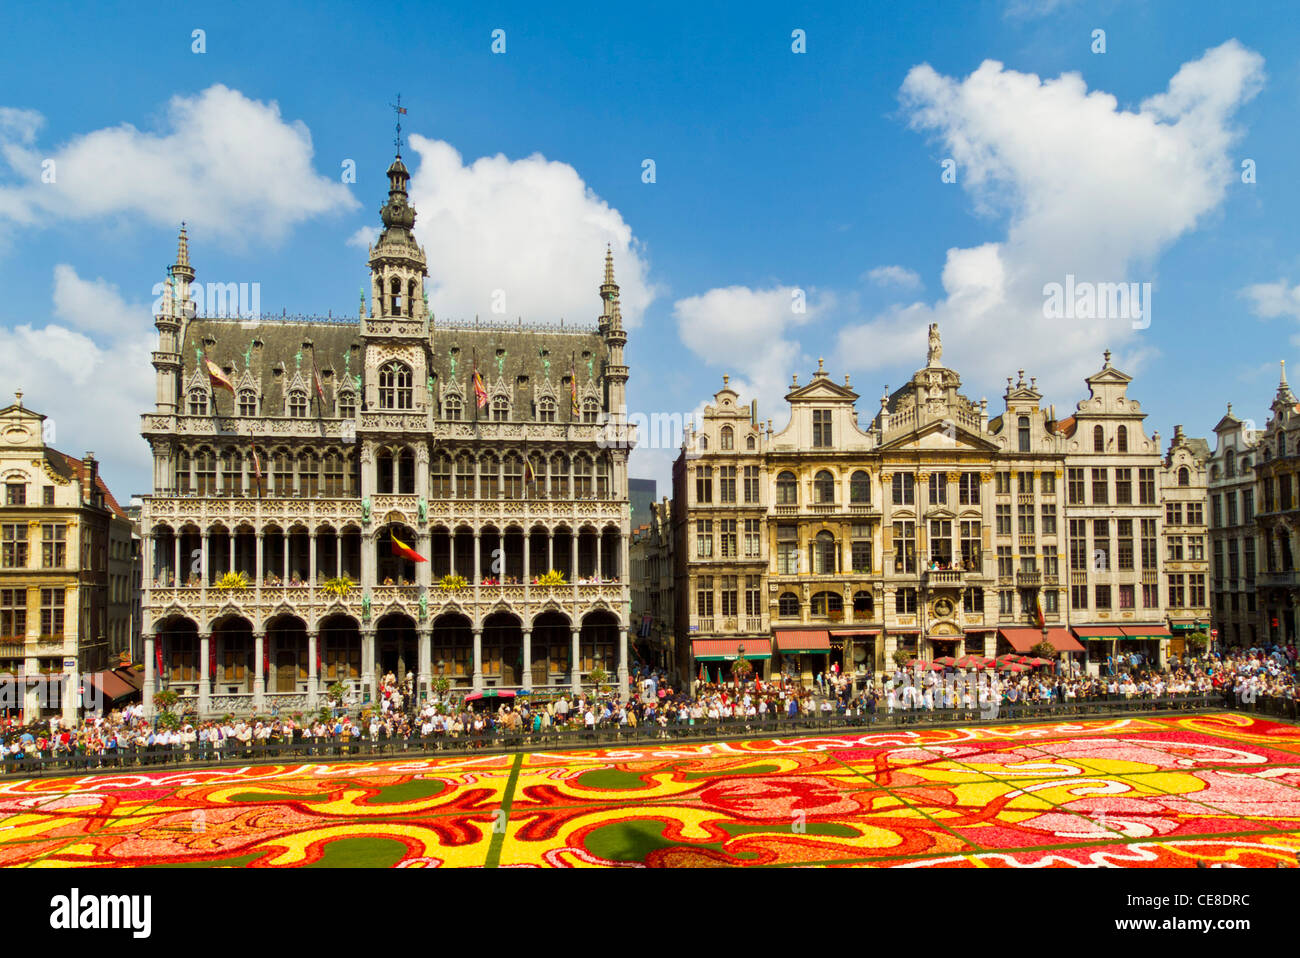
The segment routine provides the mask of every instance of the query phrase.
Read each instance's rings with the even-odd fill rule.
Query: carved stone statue
[[[367,523],[370,521],[371,513],[371,501],[369,497],[364,497],[362,500],[362,519],[363,523]]]
[[[427,619],[428,607],[428,598],[427,594],[422,592],[419,598],[419,616],[421,620]]]
[[[455,381],[456,375],[456,369],[458,361],[454,352],[449,353],[450,371],[450,378]]]
[[[503,349],[496,358],[499,377],[503,376],[503,370],[506,353]]]
[[[368,592],[362,597],[362,612],[363,618],[368,620],[371,615],[371,598]]]
[[[942,346],[937,322],[929,325],[929,338],[927,360],[927,366],[938,366],[941,364],[942,352]]]
[[[427,504],[424,498],[420,497],[417,503],[418,522],[423,523],[426,521],[427,515]]]

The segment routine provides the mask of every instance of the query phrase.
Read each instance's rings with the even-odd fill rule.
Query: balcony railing
[[[1022,588],[1037,587],[1042,584],[1042,573],[1037,571],[1018,571],[1015,576],[1017,587]]]
[[[962,570],[952,569],[950,570],[927,570],[923,572],[923,577],[926,587],[949,585],[961,585],[964,573]]]

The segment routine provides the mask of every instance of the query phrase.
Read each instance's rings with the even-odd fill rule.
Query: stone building
[[[832,381],[821,363],[807,385],[791,384],[789,425],[777,433],[725,383],[684,442],[673,471],[677,659],[685,672],[732,660],[741,652],[763,672],[781,670],[809,676],[830,666],[878,672],[900,659],[1024,652],[1044,640],[1098,671],[1114,652],[1165,656],[1172,636],[1161,577],[1165,543],[1165,497],[1179,501],[1183,524],[1169,527],[1185,546],[1200,534],[1199,558],[1178,560],[1171,575],[1184,577],[1180,618],[1204,619],[1204,519],[1188,509],[1205,495],[1205,443],[1177,436],[1167,458],[1161,455],[1158,434],[1146,437],[1140,404],[1126,395],[1130,378],[1105,361],[1073,415],[1059,421],[1031,378],[1007,379],[1003,414],[989,418],[987,401],[963,396],[959,373],[943,365],[938,328],[931,327],[927,363],[901,388],[884,396],[871,423],[860,426],[852,387]],[[1185,467],[1190,484],[1178,484]]]
[[[83,704],[94,708],[104,704],[93,690],[107,691],[110,699],[131,691],[120,679],[105,677],[131,649],[133,576],[130,522],[101,477],[93,452],[76,459],[45,444],[45,416],[23,406],[21,391],[15,403],[0,411],[0,478],[4,497],[0,504],[0,679],[6,683],[0,708],[9,713],[21,708],[25,718],[56,715],[75,721]]]
[[[1271,416],[1258,437],[1256,453],[1252,456],[1256,487],[1254,501],[1257,511],[1258,548],[1265,562],[1258,575],[1256,590],[1259,610],[1258,637],[1260,644],[1293,643],[1297,640],[1296,606],[1300,599],[1300,569],[1297,565],[1297,556],[1300,552],[1300,481],[1296,467],[1300,457],[1300,408],[1287,380],[1283,362],[1280,382],[1270,408]],[[1212,502],[1211,523],[1216,530],[1228,527],[1227,501],[1226,494],[1216,515]]]
[[[640,660],[648,666],[662,669],[673,675],[676,671],[676,645],[674,637],[673,583],[676,570],[674,544],[671,525],[671,501],[666,497],[659,503],[651,503],[648,508],[649,522],[634,531],[631,548],[632,602],[632,623],[635,628],[635,646]]]
[[[1216,445],[1208,466],[1209,533],[1213,566],[1211,574],[1211,624],[1217,644],[1223,647],[1257,645],[1259,640],[1259,610],[1256,591],[1258,573],[1261,567],[1255,509],[1255,466],[1260,452],[1258,431],[1249,423],[1232,414],[1232,404],[1228,404],[1227,413],[1215,427]]]
[[[1210,640],[1211,614],[1209,594],[1210,564],[1208,519],[1207,515],[1208,473],[1211,451],[1205,439],[1185,437],[1182,425],[1177,425],[1160,473],[1165,516],[1164,520],[1166,611],[1172,636],[1168,646],[1171,656],[1206,651]]]
[[[157,323],[157,406],[141,418],[154,460],[154,492],[143,501],[146,692],[171,687],[201,714],[316,707],[328,686],[342,682],[355,702],[373,698],[383,674],[410,675],[423,693],[445,680],[453,688],[530,690],[539,694],[580,687],[597,668],[614,679],[627,671],[629,509],[627,459],[635,438],[625,423],[626,345],[611,254],[606,253],[600,313],[595,325],[460,322],[434,318],[427,307],[425,251],[415,242],[406,168],[399,155],[390,167],[382,233],[370,251],[369,304],[364,289],[356,319],[200,317],[188,291],[195,277],[184,228]]]

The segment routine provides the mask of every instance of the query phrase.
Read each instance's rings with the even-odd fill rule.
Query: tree
[[[906,664],[913,656],[906,650],[900,648],[895,650],[892,656],[893,661],[897,668],[904,668]]]
[[[156,719],[157,726],[167,730],[173,730],[180,727],[182,719],[171,710],[178,704],[180,696],[175,691],[165,689],[155,693],[153,697],[153,703],[158,712]]]
[[[739,656],[732,664],[732,673],[737,681],[743,683],[749,680],[754,671],[754,667],[750,661],[742,656]]]
[[[588,677],[591,682],[597,686],[598,695],[605,695],[609,690],[609,674],[602,667],[596,667],[589,672]]]
[[[1054,661],[1059,656],[1059,652],[1050,642],[1044,641],[1040,641],[1029,650],[1030,654],[1037,657]]]

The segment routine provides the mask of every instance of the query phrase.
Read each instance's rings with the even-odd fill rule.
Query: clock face
[[[952,614],[954,607],[952,601],[946,598],[939,598],[934,604],[934,612],[937,617],[946,617]]]

